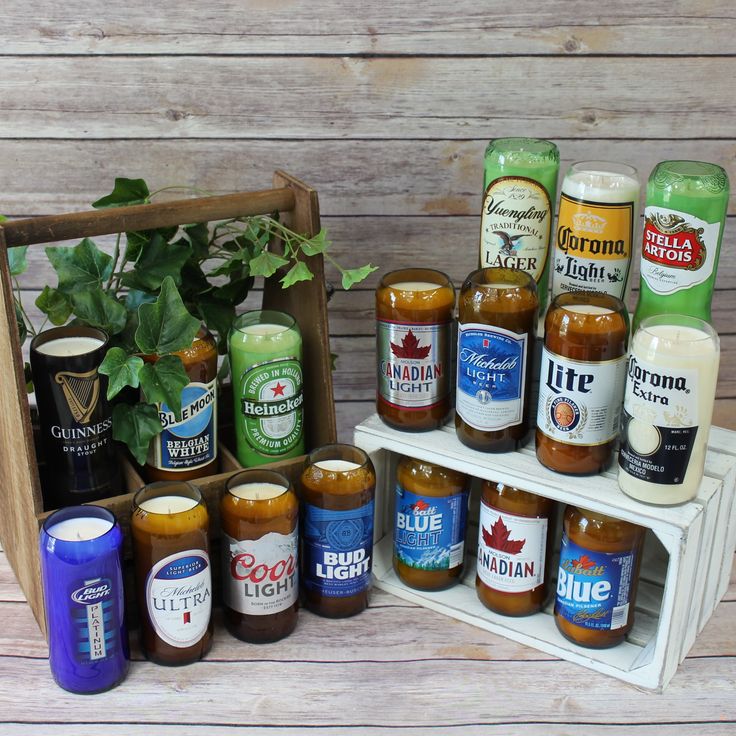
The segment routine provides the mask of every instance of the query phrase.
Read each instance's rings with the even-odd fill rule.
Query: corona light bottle
[[[692,161],[665,161],[658,164],[650,175],[647,190],[641,260],[640,294],[633,320],[632,331],[636,330],[642,319],[658,314],[683,314],[711,322],[711,305],[729,196],[729,181],[725,171],[719,166],[711,163]]]

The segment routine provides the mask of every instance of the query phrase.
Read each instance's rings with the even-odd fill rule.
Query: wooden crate
[[[357,426],[354,443],[370,453],[376,467],[377,482],[374,571],[376,585],[398,596],[568,660],[647,689],[660,690],[666,686],[724,594],[728,584],[736,541],[736,433],[714,427],[710,434],[705,476],[695,501],[676,507],[657,507],[639,503],[620,492],[614,471],[595,477],[576,478],[553,473],[537,462],[533,448],[497,456],[473,451],[458,442],[452,425],[430,433],[406,433],[387,428],[376,415]],[[585,649],[565,640],[558,632],[552,616],[552,601],[543,612],[527,617],[511,618],[489,612],[478,600],[475,591],[475,565],[478,497],[471,498],[471,519],[474,509],[476,522],[469,524],[466,572],[459,586],[435,594],[414,590],[401,583],[392,569],[394,502],[396,464],[402,455],[436,463],[476,477],[514,485],[565,504],[570,503],[639,524],[647,528],[634,626],[625,643],[607,650]],[[556,549],[550,566],[553,573],[550,588],[554,591],[559,550],[559,524]]]
[[[0,422],[0,541],[41,629],[45,632],[38,540],[39,524],[50,510],[44,510],[13,300],[13,291],[6,257],[0,257],[0,394],[4,398]],[[219,196],[10,221],[0,225],[0,251],[10,247],[246,216],[279,212],[292,229],[310,237],[320,230],[317,192],[285,172],[275,172],[272,189]],[[315,279],[301,282],[285,290],[280,285],[281,272],[264,281],[262,307],[290,312],[296,319],[302,332],[304,353],[304,407],[307,450],[336,440],[336,432],[323,260],[321,255],[306,258]],[[195,481],[202,490],[210,511],[212,536],[216,538],[219,528],[218,501],[226,480],[240,465],[221,443],[220,452],[222,473]],[[119,495],[96,502],[116,513],[126,536],[125,555],[130,560],[129,528],[132,494],[143,483],[131,465],[124,464],[124,485]],[[303,457],[271,465],[295,478],[303,464]],[[127,585],[128,602],[131,607],[133,586]]]

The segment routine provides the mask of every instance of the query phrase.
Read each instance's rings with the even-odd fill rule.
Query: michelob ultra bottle
[[[680,314],[692,316],[711,322],[711,305],[729,196],[729,182],[726,172],[716,164],[694,161],[663,161],[655,167],[648,179],[641,260],[640,295],[631,328],[634,332],[643,318],[658,314]]]
[[[559,168],[559,150],[551,141],[529,138],[498,138],[490,141],[485,151],[484,170],[484,189],[479,250],[479,264],[480,268],[493,267],[517,268],[531,274],[537,284],[541,311],[545,310],[547,299],[550,243]]]

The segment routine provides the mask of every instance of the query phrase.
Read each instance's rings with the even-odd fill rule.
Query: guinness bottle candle
[[[626,384],[618,476],[619,484],[624,492],[639,500],[656,504],[675,504],[687,501],[695,497],[702,478],[719,368],[719,340],[714,328],[698,318],[681,315],[657,315],[643,320],[633,339]]]
[[[92,501],[117,494],[120,490],[119,469],[112,437],[112,414],[106,398],[107,378],[97,372],[105,354],[108,340],[106,333],[96,328],[77,326],[68,326],[47,330],[37,335],[31,342],[30,357],[41,430],[41,446],[46,470],[41,474],[45,508],[54,508]]]
[[[404,269],[383,275],[376,294],[377,413],[387,425],[403,430],[418,431],[437,428],[446,420],[451,410],[451,335],[455,297],[453,285],[445,274],[431,269]]]
[[[623,300],[628,296],[634,241],[634,232],[637,224],[640,187],[636,169],[628,165],[602,161],[574,163],[567,172],[562,185],[553,263],[552,298],[561,293],[585,290],[611,294]]]
[[[545,319],[545,341],[542,354],[536,436],[536,452],[538,460],[551,470],[572,475],[593,475],[609,467],[618,431],[626,372],[626,353],[628,338],[628,313],[622,301],[610,295],[587,292],[573,292],[557,296],[551,304]]]
[[[135,564],[138,608],[141,616],[141,642],[144,653],[151,661],[166,665],[184,665],[202,658],[210,648],[212,637],[211,609],[212,605],[212,589],[208,537],[208,513],[200,492],[196,487],[186,481],[162,481],[145,486],[134,496],[131,526]]]
[[[297,561],[298,529],[298,499],[288,479],[279,473],[263,469],[251,469],[230,476],[220,506],[222,533],[221,541],[223,565],[224,617],[227,630],[239,639],[256,643],[276,641],[290,634],[296,626],[299,594]]]
[[[519,269],[487,268],[471,273],[463,285],[459,302],[457,382],[455,426],[458,439],[464,444],[476,450],[488,452],[504,452],[516,449],[529,439],[531,431],[531,409],[529,403],[532,369],[531,365],[534,348],[539,303],[534,278]]]
[[[114,515],[104,508],[87,505],[67,507],[52,514],[44,521],[40,534],[40,555],[49,648],[49,661],[53,677],[60,687],[75,693],[94,693],[112,688],[124,678],[128,668],[128,637],[126,628],[122,565],[122,549],[123,535]]]
[[[283,312],[263,310],[244,313],[234,321],[229,337],[229,351],[233,388],[237,459],[243,466],[253,466],[298,456],[304,453],[303,418],[302,342],[300,331],[293,317]]]

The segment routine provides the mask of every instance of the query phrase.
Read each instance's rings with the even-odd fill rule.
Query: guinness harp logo
[[[75,420],[82,424],[88,424],[99,400],[100,382],[97,368],[83,373],[78,373],[63,371],[55,374],[55,381],[61,386],[70,411]]]

